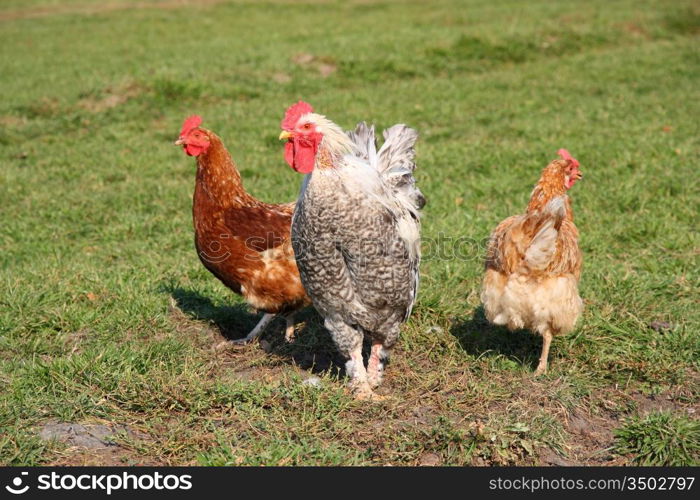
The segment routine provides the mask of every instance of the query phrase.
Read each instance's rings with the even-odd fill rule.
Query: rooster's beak
[[[280,135],[279,136],[279,140],[288,140],[293,137],[293,133],[286,131],[282,131]]]
[[[176,141],[175,141],[174,145],[179,146],[184,145],[184,139],[182,138],[180,138]]]

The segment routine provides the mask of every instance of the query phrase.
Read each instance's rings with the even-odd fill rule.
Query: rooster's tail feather
[[[384,143],[377,153],[374,126],[368,126],[364,121],[357,125],[356,130],[348,132],[348,137],[357,145],[356,155],[372,164],[378,170],[385,181],[392,190],[397,200],[408,209],[416,218],[419,216],[418,211],[423,208],[426,203],[426,199],[416,185],[416,181],[413,173],[416,168],[414,146],[419,134],[413,129],[403,124],[397,124],[384,131]]]

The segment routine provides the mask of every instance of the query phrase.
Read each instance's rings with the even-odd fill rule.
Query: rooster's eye
[[[304,124],[303,128],[308,130],[309,129],[311,128],[311,124],[309,123],[305,123],[307,124]]]

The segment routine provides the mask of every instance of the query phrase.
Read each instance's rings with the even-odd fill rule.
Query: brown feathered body
[[[203,265],[228,287],[243,296],[250,305],[259,310],[273,314],[286,314],[310,303],[301,283],[290,239],[290,229],[294,203],[280,204],[269,204],[256,199],[244,190],[241,177],[221,139],[211,131],[200,129],[207,134],[211,143],[208,149],[197,157],[196,183],[193,200],[193,216],[196,250]]]
[[[568,164],[566,160],[555,160],[545,168],[539,181],[533,191],[525,214],[512,216],[502,221],[492,233],[488,247],[481,297],[487,319],[494,324],[507,326],[510,330],[526,328],[543,335],[548,349],[547,338],[571,331],[582,311],[583,304],[578,291],[578,283],[581,271],[582,256],[578,243],[578,231],[575,225],[571,201],[567,193],[565,177]],[[542,352],[545,360],[538,368],[538,372],[546,371],[546,352]]]

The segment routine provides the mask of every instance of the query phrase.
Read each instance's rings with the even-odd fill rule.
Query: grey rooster
[[[346,370],[356,396],[361,399],[377,398],[373,391],[381,382],[386,361],[399,336],[400,325],[408,319],[416,299],[419,281],[420,241],[420,210],[426,202],[414,180],[416,131],[404,125],[395,125],[384,132],[385,142],[377,152],[373,128],[361,122],[354,132],[346,132],[325,117],[315,113],[308,103],[300,102],[287,109],[279,139],[286,139],[285,159],[296,170],[306,175],[292,221],[292,242],[302,282],[331,335],[340,353],[347,359]],[[361,355],[364,336],[371,340],[371,351],[366,369]]]

